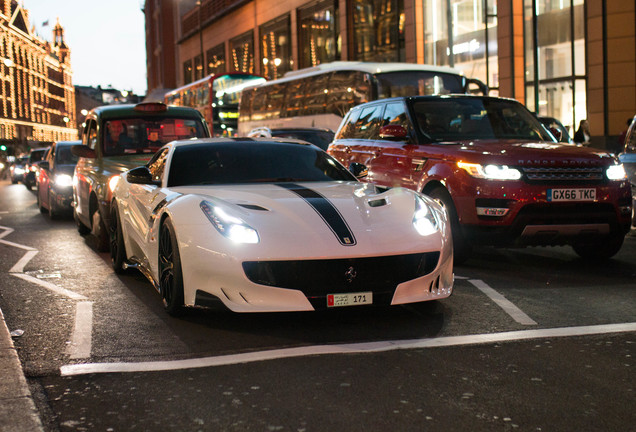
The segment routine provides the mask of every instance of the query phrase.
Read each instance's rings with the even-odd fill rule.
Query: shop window
[[[353,0],[352,4],[353,14],[353,25],[352,36],[354,48],[353,58],[362,61],[385,62],[405,61],[404,40],[404,11],[403,0]]]
[[[286,15],[264,24],[260,28],[261,71],[261,75],[268,79],[276,79],[282,77],[287,71],[292,70],[290,24],[290,16]]]
[[[253,31],[250,31],[230,40],[230,53],[231,57],[230,62],[230,67],[232,71],[254,74],[254,50]]]
[[[299,55],[300,68],[312,67],[322,63],[332,62],[340,59],[341,45],[341,40],[339,35],[337,2],[333,0],[315,2],[305,7],[298,9]]]
[[[188,84],[192,82],[193,80],[193,63],[191,59],[186,61],[183,64],[183,74],[184,84]]]
[[[221,75],[226,72],[225,51],[225,47],[223,43],[219,45],[210,49],[206,52],[207,65],[207,75],[212,74]]]

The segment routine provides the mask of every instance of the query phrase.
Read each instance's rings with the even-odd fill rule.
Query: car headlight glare
[[[257,231],[248,225],[238,217],[233,216],[220,206],[207,201],[201,201],[200,207],[208,219],[217,230],[221,234],[232,241],[238,243],[257,244],[260,240]]]
[[[15,168],[14,170],[14,174],[19,175],[20,175],[24,174],[25,170],[22,168]]]
[[[114,192],[115,189],[119,181],[120,177],[119,175],[114,175],[116,176],[111,177],[108,182],[108,186],[111,193]]]
[[[625,180],[627,179],[627,175],[625,170],[623,164],[618,164],[607,167],[606,174],[609,180]]]
[[[413,224],[416,230],[420,235],[425,236],[431,235],[438,231],[439,227],[439,222],[433,212],[420,196],[415,198],[415,210],[413,218]]]
[[[514,168],[509,167],[505,165],[495,165],[493,164],[485,165],[463,162],[458,162],[458,167],[464,169],[473,177],[491,180],[519,180],[521,177],[521,172]]]
[[[59,187],[68,187],[72,186],[73,182],[73,178],[70,175],[66,174],[57,174],[54,181],[55,185]]]

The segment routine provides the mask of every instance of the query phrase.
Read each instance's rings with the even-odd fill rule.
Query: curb
[[[5,321],[2,311],[0,311],[0,432],[43,432],[44,430],[22,369],[20,361]]]

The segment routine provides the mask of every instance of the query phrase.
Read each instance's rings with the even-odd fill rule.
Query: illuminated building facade
[[[75,116],[75,93],[72,81],[72,72],[70,64],[70,51],[65,43],[63,27],[57,22],[53,28],[53,41],[49,42],[36,35],[30,27],[28,11],[14,0],[0,0],[0,141],[6,144],[16,152],[25,151],[31,146],[46,142],[77,139]]]
[[[558,118],[574,132],[580,120],[589,119],[594,146],[616,150],[618,137],[625,127],[625,121],[636,113],[636,1],[630,0],[378,0],[182,0],[175,15],[176,53],[174,68],[177,74],[176,85],[180,86],[210,73],[238,71],[254,73],[270,79],[278,78],[288,71],[337,60],[354,60],[380,62],[395,61],[452,66],[487,84],[493,94],[517,99],[539,114]],[[166,2],[170,0],[147,0],[146,2]]]

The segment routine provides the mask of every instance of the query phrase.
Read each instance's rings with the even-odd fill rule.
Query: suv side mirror
[[[362,179],[368,176],[368,168],[363,164],[355,162],[352,162],[349,166],[349,171],[358,179]]]
[[[72,145],[71,147],[71,151],[75,156],[80,157],[95,159],[97,156],[95,151],[87,146],[83,145]]]
[[[381,127],[379,133],[379,137],[382,139],[405,140],[408,134],[407,129],[400,125],[386,125]]]
[[[134,184],[141,184],[158,185],[153,179],[149,169],[145,166],[141,166],[130,170],[126,173],[126,178],[129,183]]]

